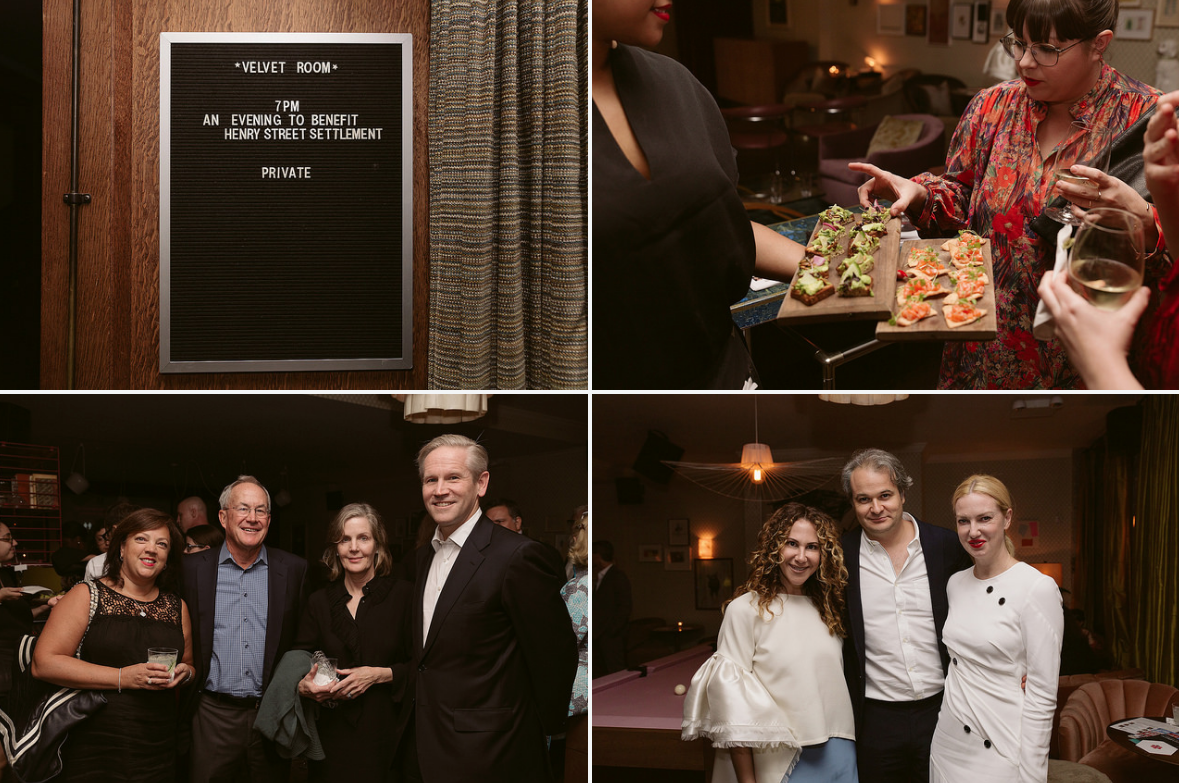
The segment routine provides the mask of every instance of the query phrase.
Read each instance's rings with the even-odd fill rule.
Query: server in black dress
[[[386,532],[376,511],[368,504],[354,503],[343,507],[329,526],[323,559],[332,582],[310,596],[293,648],[323,652],[326,657],[337,659],[339,679],[329,684],[315,685],[315,666],[299,684],[299,694],[323,703],[317,724],[326,759],[309,763],[309,781],[382,781],[390,778],[394,744],[387,739],[404,693],[410,649],[409,612],[412,584],[391,577],[393,562],[388,549]]]
[[[844,645],[844,666],[855,717],[859,775],[862,783],[911,783],[928,780],[930,747],[937,722],[949,657],[941,636],[948,612],[946,588],[950,576],[972,564],[953,531],[924,523],[903,510],[905,493],[913,481],[896,455],[876,448],[858,451],[843,469],[843,488],[851,500],[859,525],[841,537],[849,578],[846,592],[851,631]]]
[[[739,388],[754,373],[749,356],[736,332],[728,307],[746,294],[752,274],[789,281],[803,254],[803,247],[763,226],[750,223],[736,188],[738,169],[726,126],[713,98],[687,70],[673,60],[634,47],[657,45],[672,8],[606,0],[593,3],[592,77],[594,148],[593,171],[593,241],[594,335],[593,382],[595,388]]]

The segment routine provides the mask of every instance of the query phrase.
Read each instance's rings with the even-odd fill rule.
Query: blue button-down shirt
[[[257,697],[262,695],[262,686],[268,605],[268,572],[267,549],[263,546],[257,558],[247,570],[236,564],[224,542],[219,552],[211,665],[206,685],[208,690],[240,697]]]

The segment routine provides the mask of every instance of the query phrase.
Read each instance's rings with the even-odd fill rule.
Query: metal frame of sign
[[[412,245],[413,115],[412,34],[365,33],[222,33],[162,32],[160,38],[160,373],[268,372],[376,370],[412,369]],[[181,361],[172,359],[172,319],[170,295],[173,278],[171,248],[173,225],[171,196],[172,176],[171,142],[172,68],[172,48],[173,43],[254,44],[392,44],[401,46],[401,219],[401,244],[399,258],[401,265],[401,355],[388,357]],[[210,318],[215,318],[216,306],[210,305]]]

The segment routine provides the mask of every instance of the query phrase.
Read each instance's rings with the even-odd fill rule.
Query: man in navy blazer
[[[300,614],[307,563],[300,557],[263,546],[270,522],[270,496],[263,486],[252,476],[241,476],[221,492],[219,518],[227,537],[221,548],[186,556],[184,563],[185,597],[191,618],[194,658],[201,690],[197,698],[192,734],[191,771],[192,781],[287,781],[290,763],[279,757],[271,745],[253,727],[258,705],[276,663],[292,644]]]
[[[846,597],[851,623],[844,647],[844,667],[855,716],[860,783],[908,783],[928,780],[929,751],[939,712],[949,659],[941,634],[948,612],[946,586],[950,575],[971,566],[971,560],[953,531],[924,523],[904,511],[904,493],[913,483],[898,457],[879,449],[866,449],[855,453],[842,472],[843,485],[860,525],[841,537],[849,576]]]
[[[577,661],[576,639],[560,593],[565,577],[542,544],[492,523],[479,510],[479,501],[489,482],[487,450],[465,436],[442,435],[422,447],[417,459],[426,509],[437,526],[434,538],[417,552],[413,639],[416,660],[412,696],[405,699],[398,735],[403,776],[406,781],[505,783],[551,781],[545,736],[563,732]]]

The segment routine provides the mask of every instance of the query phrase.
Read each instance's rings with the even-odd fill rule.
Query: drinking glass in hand
[[[1129,212],[1111,208],[1099,208],[1086,211],[1072,247],[1068,268],[1069,280],[1075,290],[1100,310],[1118,310],[1142,284],[1144,273],[1144,228],[1141,220]]]
[[[168,676],[170,681],[174,676],[174,670],[177,663],[178,655],[178,650],[173,648],[149,648],[148,653],[148,663],[157,664],[161,664],[168,667]]]
[[[1108,167],[1112,143],[1116,137],[1115,133],[1092,126],[1080,121],[1073,121],[1070,127],[1069,136],[1058,148],[1053,162],[1054,174],[1054,183],[1063,181],[1080,186],[1089,185],[1094,200],[1099,192],[1098,184],[1089,178],[1071,173],[1071,166],[1079,164],[1105,171]],[[1058,222],[1080,227],[1081,217],[1073,212],[1069,203],[1061,207],[1049,207],[1043,213]]]

